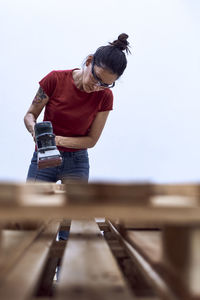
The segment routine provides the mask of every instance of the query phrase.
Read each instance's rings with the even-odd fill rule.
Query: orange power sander
[[[61,165],[62,161],[62,158],[59,151],[56,146],[55,139],[55,135],[53,134],[53,130],[52,123],[49,121],[43,121],[45,122],[36,123],[34,128],[37,147],[37,163],[38,169],[53,167],[60,165]]]

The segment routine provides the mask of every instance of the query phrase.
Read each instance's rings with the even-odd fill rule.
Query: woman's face
[[[85,92],[89,93],[102,90],[106,88],[112,87],[114,83],[117,79],[118,77],[117,75],[112,73],[108,70],[104,68],[98,66],[94,64],[92,64],[92,58],[88,58],[86,62],[86,66],[83,73],[83,88]]]

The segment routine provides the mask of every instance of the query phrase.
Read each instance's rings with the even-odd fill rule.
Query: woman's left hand
[[[58,136],[55,136],[55,140],[56,146],[60,146],[60,138],[62,137]]]

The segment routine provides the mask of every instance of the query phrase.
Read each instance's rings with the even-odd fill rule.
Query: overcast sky
[[[96,146],[89,150],[90,160],[90,180],[176,182],[200,181],[200,175],[200,29],[200,1],[196,0],[86,0],[82,1],[52,0],[0,0],[0,29],[1,45],[0,49],[1,117],[0,141],[1,145],[0,168],[0,180],[24,182],[34,147],[32,138],[25,128],[23,118],[38,88],[38,81],[52,70],[60,70],[80,67],[87,54],[95,52],[96,48],[116,39],[121,32],[128,33],[132,54],[128,58],[128,66],[124,74],[118,81],[114,90],[114,109],[110,114],[102,136]]]

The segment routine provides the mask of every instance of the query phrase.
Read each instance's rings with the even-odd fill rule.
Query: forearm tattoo
[[[40,87],[34,99],[33,100],[32,104],[40,104],[43,100],[47,98],[47,96],[41,87]]]

